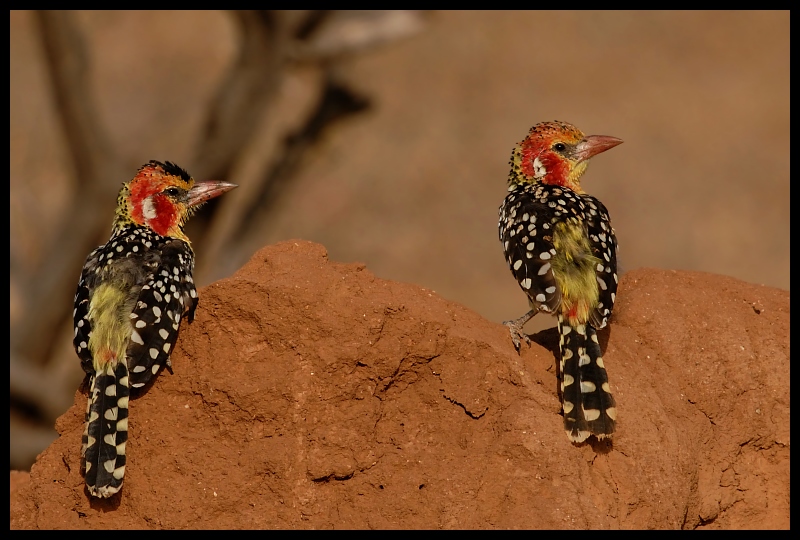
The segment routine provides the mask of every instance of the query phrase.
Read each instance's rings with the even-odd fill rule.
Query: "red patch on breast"
[[[579,317],[579,303],[572,301],[569,299],[564,299],[564,303],[562,303],[561,311],[562,315],[567,322],[570,326],[574,326],[583,322]]]
[[[96,362],[101,366],[105,366],[108,364],[116,361],[116,355],[111,349],[104,348],[99,350],[97,355],[95,357]]]
[[[576,319],[578,314],[577,305],[572,305],[568,311],[567,316],[570,320]]]

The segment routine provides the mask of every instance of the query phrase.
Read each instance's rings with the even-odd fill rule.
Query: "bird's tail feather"
[[[128,377],[128,369],[124,360],[113,365],[109,363],[97,370],[92,378],[86,414],[86,421],[82,444],[83,464],[86,485],[92,495],[103,498],[110,497],[119,491],[123,483],[126,460],[126,444],[128,432],[128,403],[130,391]]]
[[[614,399],[609,389],[608,380],[596,331],[591,324],[571,325],[560,315],[558,321],[561,357],[560,366],[562,403],[565,430],[569,439],[577,443],[582,442],[591,435],[595,435],[598,439],[609,437],[615,430],[616,409]]]

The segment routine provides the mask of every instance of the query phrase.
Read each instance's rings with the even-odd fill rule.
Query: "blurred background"
[[[10,12],[10,466],[24,470],[55,437],[54,420],[69,407],[84,376],[72,346],[72,298],[86,254],[109,237],[116,192],[148,159],[175,161],[198,179],[226,179],[241,187],[207,205],[186,227],[197,254],[196,280],[201,286],[234,273],[261,246],[296,237],[324,244],[332,261],[363,262],[378,277],[420,284],[497,322],[522,315],[528,307],[504,260],[497,236],[497,209],[505,194],[510,151],[536,122],[556,119],[571,122],[587,133],[620,136],[626,143],[593,160],[582,185],[608,206],[619,239],[621,272],[642,266],[714,272],[789,290],[789,12],[481,12],[351,11],[55,12],[14,11]],[[538,316],[526,328],[532,332],[554,325]]]

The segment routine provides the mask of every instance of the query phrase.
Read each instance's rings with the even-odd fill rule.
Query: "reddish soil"
[[[60,437],[40,455],[30,474],[11,472],[11,528],[761,528],[790,528],[789,292],[713,274],[645,269],[630,271],[622,277],[615,316],[603,337],[606,364],[618,408],[618,430],[612,443],[571,444],[563,433],[554,371],[557,337],[553,329],[534,334],[534,343],[516,355],[506,328],[418,286],[378,279],[362,265],[330,262],[322,245],[296,240],[263,248],[236,274],[202,289],[195,322],[184,327],[172,360],[174,373],[164,372],[131,403],[127,477],[121,494],[107,501],[89,498],[78,468],[86,395],[77,392],[74,406],[56,422]]]

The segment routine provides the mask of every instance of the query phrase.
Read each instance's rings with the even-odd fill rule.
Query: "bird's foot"
[[[522,329],[527,322],[535,313],[533,310],[519,318],[514,320],[504,321],[503,324],[508,327],[511,335],[512,341],[517,352],[519,353],[521,344],[521,341],[524,341],[530,346],[531,341],[528,335],[523,332]]]

